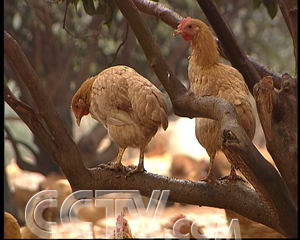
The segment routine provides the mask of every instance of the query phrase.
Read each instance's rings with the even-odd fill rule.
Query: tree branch
[[[254,95],[256,102],[257,108],[264,133],[266,137],[266,146],[272,157],[276,165],[287,185],[293,197],[295,203],[297,202],[298,184],[298,169],[297,146],[297,101],[296,80],[285,74],[282,82],[283,84],[281,90],[276,92],[274,89],[272,77],[266,77],[254,86]]]
[[[113,59],[109,65],[110,66],[112,66],[114,63],[116,59],[121,48],[123,47],[127,40],[128,35],[129,27],[128,23],[126,23],[126,29],[124,37],[122,41],[119,45],[113,57]]]
[[[174,113],[180,116],[193,117],[203,117],[213,119],[220,121],[222,137],[221,138],[224,153],[231,163],[240,170],[247,179],[261,195],[268,206],[272,214],[274,212],[273,219],[287,235],[296,235],[298,225],[294,225],[297,220],[297,213],[294,205],[287,193],[287,189],[279,174],[273,166],[262,157],[250,140],[242,127],[240,127],[237,121],[237,116],[234,107],[224,99],[213,97],[200,97],[195,95],[187,90],[170,70],[160,52],[158,46],[155,42],[150,31],[131,0],[116,0],[117,5],[123,14],[127,19],[141,46],[151,66],[167,92],[173,104]],[[230,137],[233,136],[234,141],[227,139],[228,132]],[[272,184],[264,181],[272,179]],[[238,153],[244,153],[239,157]],[[250,147],[245,150],[245,146]],[[237,164],[239,160],[242,164]]]
[[[160,19],[168,25],[172,27],[173,28],[177,28],[178,25],[183,18],[182,16],[170,9],[165,6],[164,5],[154,1],[146,0],[133,0],[134,3],[139,10],[149,15],[155,16],[156,17]]]
[[[56,150],[56,145],[51,134],[38,117],[37,118],[38,115],[31,107],[20,101],[15,98],[15,97],[6,85],[5,84],[4,91],[4,96],[5,100],[9,106],[13,109],[29,128],[38,139],[42,142],[44,146],[48,146],[46,150],[51,154],[55,155],[54,154]]]
[[[5,131],[7,135],[6,139],[10,141],[14,150],[15,154],[16,162],[20,169],[28,171],[36,172],[37,170],[37,168],[35,166],[24,161],[20,152],[17,146],[17,142],[16,141],[13,137],[10,131],[7,126],[4,126]]]
[[[91,169],[94,180],[97,184],[95,189],[104,189],[125,190],[138,189],[142,195],[150,197],[153,189],[162,190],[170,190],[170,195],[168,200],[182,203],[202,206],[202,205],[219,208],[230,209],[250,219],[261,223],[278,230],[278,226],[274,225],[274,221],[272,220],[265,204],[257,195],[255,191],[244,184],[239,182],[233,183],[226,180],[220,181],[216,184],[211,184],[201,181],[195,182],[187,180],[177,179],[150,173],[146,173],[136,174],[126,178],[126,174],[129,169],[127,168],[124,173],[118,172],[118,178],[113,171],[104,169],[100,167]],[[107,179],[109,179],[109,184],[107,184]]]
[[[296,0],[279,0],[278,3],[283,16],[293,41],[294,49],[294,53],[296,65],[295,64],[296,70],[295,72],[297,72],[298,60],[298,38],[297,34],[298,26],[298,1]]]
[[[35,159],[38,159],[38,156],[35,150],[27,143],[21,140],[15,139],[14,140],[17,145],[19,144],[26,148],[31,152]]]

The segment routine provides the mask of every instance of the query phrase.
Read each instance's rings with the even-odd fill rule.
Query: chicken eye
[[[192,28],[192,25],[190,25],[186,26],[190,29]]]

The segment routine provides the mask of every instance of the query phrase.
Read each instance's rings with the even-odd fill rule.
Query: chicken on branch
[[[148,80],[139,74],[133,69],[127,66],[116,66],[106,69],[97,75],[86,80],[81,86],[73,97],[71,107],[76,119],[78,125],[80,125],[81,118],[90,113],[93,118],[101,123],[107,128],[109,136],[120,146],[116,162],[108,167],[114,169],[122,168],[121,160],[124,152],[127,147],[136,147],[140,149],[140,154],[138,167],[134,169],[131,173],[144,171],[144,151],[146,146],[155,134],[161,125],[165,131],[168,125],[167,109],[163,94]]]
[[[241,125],[247,133],[248,137],[252,140],[254,136],[256,126],[254,112],[250,102],[250,93],[243,77],[238,70],[230,66],[218,62],[220,56],[218,48],[212,32],[208,26],[200,20],[187,17],[182,20],[173,34],[181,34],[184,39],[192,44],[192,53],[189,59],[188,74],[191,90],[195,94],[199,96],[215,96],[225,99],[234,105]],[[210,158],[209,172],[205,180],[210,181],[214,180],[213,171],[212,172],[214,158],[217,151],[221,150],[220,133],[220,124],[218,121],[205,118],[196,118],[196,136],[199,142],[206,150]],[[238,179],[233,165],[231,168],[230,179]]]

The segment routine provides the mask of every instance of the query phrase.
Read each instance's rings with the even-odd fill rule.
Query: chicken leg
[[[110,162],[110,163],[106,165],[106,168],[113,170],[117,170],[123,167],[122,163],[121,162],[123,155],[126,149],[127,148],[121,148],[120,146],[119,151],[115,162]]]
[[[212,154],[210,157],[210,161],[208,170],[208,174],[207,174],[206,178],[200,180],[202,181],[209,182],[213,182],[215,181],[215,177],[213,171],[214,157]]]
[[[136,167],[132,170],[128,172],[127,176],[130,176],[135,173],[147,171],[144,168],[144,153],[145,147],[140,147],[140,154],[138,166]]]

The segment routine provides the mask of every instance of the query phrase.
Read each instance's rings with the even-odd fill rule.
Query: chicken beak
[[[81,118],[82,117],[78,117],[77,119],[76,117],[76,122],[79,128],[80,125],[81,119]]]
[[[176,35],[183,33],[182,32],[181,30],[177,28],[173,33],[174,38]]]

